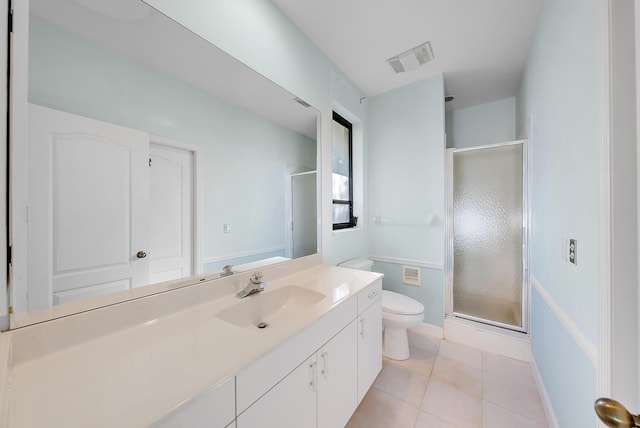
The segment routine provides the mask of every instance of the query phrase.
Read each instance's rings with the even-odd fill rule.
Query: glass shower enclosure
[[[456,317],[523,332],[527,331],[527,243],[528,237],[526,153],[526,141],[516,141],[507,143],[469,148],[448,150],[447,259],[447,313]]]

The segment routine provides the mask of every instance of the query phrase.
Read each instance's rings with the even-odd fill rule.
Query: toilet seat
[[[401,315],[413,315],[422,314],[424,311],[424,306],[419,302],[407,296],[387,290],[382,290],[382,310],[387,313]]]

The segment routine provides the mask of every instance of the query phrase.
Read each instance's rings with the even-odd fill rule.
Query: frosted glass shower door
[[[452,287],[454,315],[519,330],[523,329],[523,271],[524,211],[523,143],[519,142],[483,148],[458,150],[453,151],[452,191],[453,195],[453,260]]]

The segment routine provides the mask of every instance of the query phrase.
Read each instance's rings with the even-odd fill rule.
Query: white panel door
[[[151,143],[150,150],[150,173],[149,252],[149,281],[153,283],[181,278],[192,275],[193,267],[192,257],[193,253],[192,233],[193,225],[193,155],[191,151]]]
[[[148,283],[148,259],[136,257],[139,251],[147,252],[148,168],[149,137],[146,133],[92,119],[35,105],[29,105],[28,264],[29,310],[118,290],[123,290]]]

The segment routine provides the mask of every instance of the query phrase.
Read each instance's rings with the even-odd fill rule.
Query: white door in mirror
[[[148,167],[149,135],[143,132],[35,105],[29,105],[29,152],[41,154],[30,157],[28,192],[29,196],[28,247],[28,284],[38,286],[29,290],[29,310],[134,287],[148,283],[148,258],[137,258],[137,251],[147,251],[149,242],[147,229],[149,176]]]
[[[154,283],[182,278],[193,275],[192,256],[193,178],[193,155],[191,151],[162,145],[154,143],[152,138],[149,169],[150,178],[149,243],[149,283]]]

